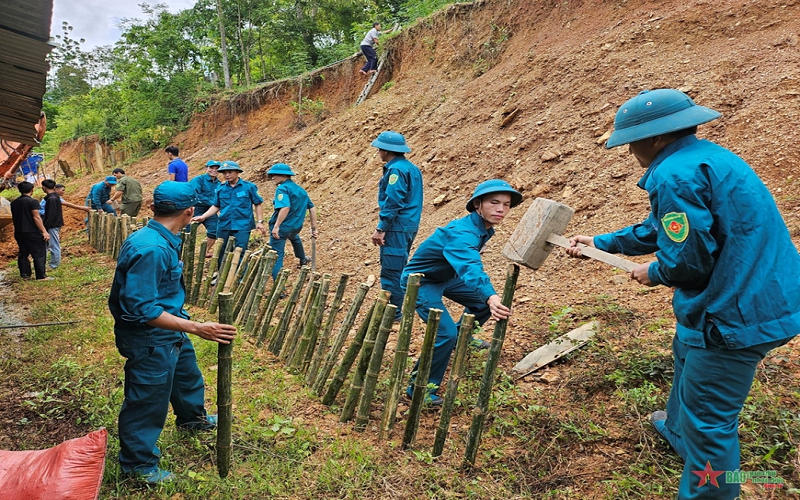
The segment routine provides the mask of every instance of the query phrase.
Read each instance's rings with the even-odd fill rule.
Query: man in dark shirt
[[[12,220],[14,227],[14,236],[19,248],[18,259],[18,266],[21,278],[26,279],[31,278],[31,265],[28,257],[32,257],[36,278],[39,280],[54,279],[46,277],[45,268],[47,244],[50,238],[39,214],[39,203],[30,196],[34,188],[33,184],[29,182],[22,182],[18,186],[21,195],[11,203]]]

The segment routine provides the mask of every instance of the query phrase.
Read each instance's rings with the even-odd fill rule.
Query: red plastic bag
[[[83,437],[69,440],[49,449],[32,451],[8,451],[0,450],[0,497],[9,500],[94,500],[98,498],[104,470],[107,439],[107,431],[102,428]]]

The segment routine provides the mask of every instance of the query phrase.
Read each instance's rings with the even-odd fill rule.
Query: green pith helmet
[[[287,164],[283,163],[276,163],[267,171],[266,175],[277,175],[294,176],[295,174]]]
[[[645,90],[622,105],[615,116],[614,131],[605,145],[607,149],[648,138],[689,128],[711,121],[721,116],[719,112],[696,104],[689,96],[675,89],[659,89],[651,91]]]
[[[406,153],[412,151],[407,145],[403,135],[397,132],[391,131],[384,131],[378,135],[378,137],[370,144],[375,147],[384,150],[399,153]]]
[[[221,164],[222,163],[216,160],[209,160],[206,164],[205,166],[208,168],[209,167],[215,166],[219,167]]]
[[[237,162],[231,161],[223,161],[217,172],[233,171],[244,172]]]
[[[488,194],[500,192],[508,193],[511,197],[511,208],[512,208],[518,205],[523,201],[523,195],[516,190],[506,181],[499,179],[492,179],[480,183],[476,188],[466,206],[467,211],[471,212],[476,211],[473,202],[483,196]]]

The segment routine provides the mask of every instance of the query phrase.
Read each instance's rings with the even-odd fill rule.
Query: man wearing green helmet
[[[511,209],[522,202],[522,195],[507,182],[499,179],[492,179],[478,185],[466,206],[469,214],[435,230],[433,234],[421,244],[403,270],[401,282],[405,289],[410,273],[422,273],[416,306],[417,313],[423,321],[427,321],[430,307],[442,310],[434,348],[429,383],[434,385],[427,399],[431,405],[440,405],[442,401],[437,393],[457,340],[459,326],[453,320],[443,302],[443,296],[464,306],[464,312],[475,315],[475,319],[481,326],[491,317],[498,321],[510,317],[512,311],[504,305],[483,268],[480,252],[494,233],[493,227],[501,222]],[[412,388],[416,373],[415,366],[407,395],[412,396]]]
[[[189,183],[195,190],[197,198],[197,203],[195,206],[195,214],[204,214],[213,204],[216,190],[220,187],[221,183],[218,178],[218,170],[222,163],[215,160],[209,160],[206,164],[206,172],[191,179]],[[214,214],[201,222],[206,229],[207,243],[207,249],[206,258],[212,257],[212,247],[216,241],[217,235],[218,215]]]
[[[666,410],[651,414],[651,423],[685,461],[677,498],[738,499],[740,484],[727,482],[721,472],[739,470],[738,415],[750,390],[757,365],[771,349],[784,345],[800,331],[800,258],[771,194],[749,165],[729,150],[695,136],[697,126],[720,117],[718,112],[695,104],[686,94],[670,88],[643,92],[627,102],[618,110],[607,148],[629,144],[629,151],[646,171],[637,185],[648,192],[652,211],[644,221],[615,232],[592,237],[581,235],[572,237],[568,255],[581,257],[578,242],[614,253],[641,255],[655,253],[655,259],[632,270],[631,278],[647,286],[663,285],[674,288],[673,307],[677,320],[673,351],[675,365],[673,383]]]
[[[401,274],[410,254],[411,247],[418,231],[422,212],[423,196],[422,176],[418,167],[405,158],[405,154],[411,151],[402,134],[392,131],[384,131],[370,144],[377,148],[380,159],[384,163],[383,172],[378,189],[379,220],[371,239],[373,244],[379,247],[381,270],[381,288],[390,292],[390,303],[397,307],[395,321],[400,319],[404,293],[400,285]]]

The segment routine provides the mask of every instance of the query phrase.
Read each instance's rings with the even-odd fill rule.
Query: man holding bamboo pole
[[[191,333],[203,339],[226,344],[232,341],[236,333],[235,327],[217,323],[192,322],[184,308],[185,292],[178,250],[182,241],[178,235],[192,218],[196,197],[190,184],[167,181],[155,188],[151,208],[155,216],[147,226],[128,237],[122,245],[108,302],[110,311],[115,320],[114,330],[117,348],[126,361],[125,366],[124,399],[119,416],[120,465],[123,472],[150,484],[156,484],[173,480],[175,475],[158,467],[160,452],[156,446],[171,403],[176,416],[176,426],[188,430],[208,430],[216,427],[217,418],[206,414],[204,406],[204,381],[197,364],[194,348],[186,333]]]
[[[421,244],[403,271],[401,282],[405,289],[410,273],[423,273],[417,298],[416,309],[421,319],[427,322],[430,308],[441,309],[442,313],[435,342],[429,382],[435,386],[430,392],[430,405],[441,405],[442,399],[436,394],[443,378],[458,336],[459,327],[450,315],[443,302],[443,296],[463,305],[467,314],[472,314],[481,326],[491,317],[498,321],[511,317],[511,310],[502,304],[501,298],[496,292],[483,268],[480,252],[494,233],[493,227],[501,222],[511,209],[522,202],[522,195],[507,182],[499,179],[492,179],[478,185],[466,206],[468,215],[439,228]],[[416,365],[406,394],[411,398],[417,369]],[[474,339],[476,348],[488,348],[490,343]]]

